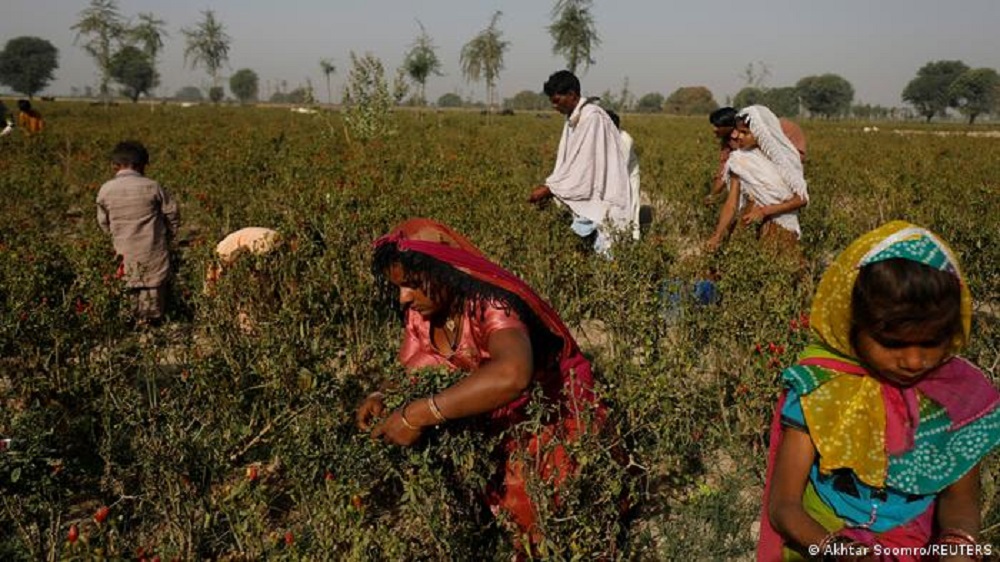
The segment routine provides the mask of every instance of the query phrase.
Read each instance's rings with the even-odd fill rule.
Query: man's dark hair
[[[134,169],[144,167],[149,164],[149,155],[147,150],[142,143],[135,141],[123,141],[116,145],[111,154],[111,161],[115,164]]]
[[[572,72],[565,70],[561,70],[552,74],[544,84],[543,89],[546,96],[550,97],[556,94],[567,94],[573,92],[580,96],[581,88],[579,80]]]
[[[709,116],[709,120],[711,124],[717,127],[736,127],[736,122],[737,110],[732,107],[722,107],[712,112]]]

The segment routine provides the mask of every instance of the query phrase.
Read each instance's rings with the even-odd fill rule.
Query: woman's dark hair
[[[554,358],[562,346],[562,340],[548,329],[527,304],[514,293],[476,279],[452,266],[420,252],[399,250],[396,243],[385,243],[375,249],[372,264],[372,273],[376,280],[381,297],[385,300],[395,303],[394,289],[387,276],[390,267],[394,264],[399,264],[407,276],[406,281],[420,287],[431,298],[437,302],[451,302],[455,313],[463,307],[479,307],[479,314],[485,313],[484,306],[491,304],[503,309],[508,315],[513,310],[528,328],[536,364],[541,364]]]
[[[722,107],[712,112],[709,116],[709,120],[712,125],[719,127],[735,127],[736,125],[737,110],[732,107]]]
[[[556,94],[567,94],[573,92],[580,96],[581,88],[579,80],[573,73],[568,70],[561,70],[552,74],[544,84],[543,89],[546,96],[550,97]]]
[[[861,268],[852,291],[851,315],[851,336],[852,342],[861,329],[870,333],[899,334],[915,329],[923,331],[930,329],[946,342],[962,331],[960,282],[956,275],[908,259],[894,258],[872,263]]]

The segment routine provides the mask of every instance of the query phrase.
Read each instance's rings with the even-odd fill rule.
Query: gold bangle
[[[420,431],[420,427],[414,425],[407,419],[405,414],[406,406],[404,406],[400,411],[400,417],[403,425],[412,431]]]
[[[437,405],[433,395],[430,395],[427,400],[428,406],[430,411],[434,417],[438,422],[442,423],[447,421],[447,418],[443,415],[441,411]]]

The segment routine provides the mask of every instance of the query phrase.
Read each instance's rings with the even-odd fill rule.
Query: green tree
[[[969,118],[968,122],[971,126],[980,114],[989,113],[995,108],[997,101],[997,93],[1000,86],[1000,76],[995,69],[988,68],[969,69],[959,76],[951,85],[949,89],[951,96],[956,100],[958,110]]]
[[[7,85],[13,90],[26,95],[30,98],[45,88],[52,79],[54,71],[58,66],[58,49],[47,40],[36,37],[24,36],[10,39],[0,53],[0,83]]]
[[[216,102],[220,101],[222,93],[219,72],[228,61],[228,54],[232,40],[225,31],[224,25],[217,20],[212,10],[206,10],[202,12],[204,19],[193,28],[183,28],[182,32],[186,39],[186,46],[184,52],[185,62],[189,63],[192,69],[201,66],[207,71],[211,78],[213,86],[210,90],[210,97]]]
[[[179,101],[192,102],[199,102],[204,100],[204,96],[200,88],[193,86],[184,86],[175,93],[174,98]]]
[[[799,113],[799,93],[797,88],[793,87],[780,87],[776,88],[769,88],[763,93],[763,97],[761,103],[769,108],[779,117],[796,117]]]
[[[156,70],[158,56],[164,45],[163,38],[169,36],[165,28],[166,24],[165,20],[159,19],[152,13],[139,13],[138,18],[138,23],[126,30],[126,38],[133,44],[139,47],[147,57],[150,65]]]
[[[956,79],[970,68],[960,60],[942,60],[929,62],[919,69],[916,77],[909,82],[902,92],[902,100],[912,105],[920,115],[924,116],[928,123],[935,116],[944,116],[948,108],[957,107],[958,100],[952,95],[951,86]]]
[[[332,93],[330,77],[336,71],[336,67],[330,59],[320,59],[320,66],[325,77],[328,96],[328,104],[332,104]]]
[[[259,78],[256,72],[248,68],[244,68],[237,71],[230,77],[229,84],[230,89],[235,97],[242,103],[248,103],[257,99],[259,91]]]
[[[657,113],[662,112],[665,100],[663,95],[655,92],[651,92],[640,97],[636,106],[637,111],[641,113]]]
[[[111,61],[111,76],[113,80],[123,86],[122,93],[135,103],[143,93],[149,95],[152,90],[158,83],[158,75],[148,55],[135,46],[125,45],[113,55]]]
[[[379,58],[369,53],[360,58],[352,51],[350,55],[352,65],[345,88],[344,99],[345,112],[344,119],[348,129],[355,138],[365,141],[383,137],[392,132],[392,115],[393,97],[390,91],[383,64]]]
[[[118,7],[116,0],[91,0],[90,5],[79,14],[79,21],[70,28],[77,32],[75,42],[79,42],[81,38],[88,37],[82,47],[96,62],[101,73],[100,86],[100,95],[108,101],[108,85],[111,81],[111,60],[115,50],[115,44],[120,42],[124,36],[127,28]]]
[[[503,62],[504,53],[510,46],[509,42],[501,40],[502,32],[498,29],[497,25],[502,12],[498,11],[493,15],[489,26],[464,45],[461,51],[460,60],[463,74],[468,81],[476,82],[483,78],[486,82],[488,106],[491,112],[494,104],[496,83],[500,72],[504,67]]]
[[[425,88],[428,77],[432,75],[441,76],[441,63],[436,53],[432,39],[427,33],[422,23],[418,20],[417,22],[420,28],[421,32],[412,45],[404,60],[403,67],[408,75],[419,88],[418,96],[421,105],[425,105]]]
[[[509,99],[505,100],[504,107],[516,110],[542,110],[547,109],[550,105],[550,99],[542,93],[529,90],[522,90]]]
[[[761,88],[752,86],[744,86],[734,97],[732,102],[734,107],[738,109],[750,106],[752,105],[763,104],[766,97],[765,91]]]
[[[821,75],[803,77],[795,86],[804,107],[814,114],[822,115],[828,118],[836,116],[848,115],[854,96],[854,90],[849,81],[836,74],[829,73]]]
[[[557,0],[552,11],[553,23],[547,28],[553,39],[553,54],[562,55],[566,60],[568,69],[575,74],[582,62],[584,70],[588,69],[595,61],[592,56],[593,50],[600,46],[600,41],[593,16],[591,12],[592,0]]]
[[[438,107],[445,108],[457,108],[463,106],[463,101],[460,95],[455,93],[446,93],[439,97],[436,104]]]
[[[679,115],[698,115],[710,113],[719,107],[709,89],[703,86],[679,87],[664,102],[664,109],[667,113]]]

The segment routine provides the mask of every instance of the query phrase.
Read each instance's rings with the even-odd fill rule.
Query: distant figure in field
[[[734,136],[738,149],[731,151],[724,170],[724,182],[729,183],[729,192],[722,208],[717,226],[707,245],[709,250],[715,250],[726,237],[737,214],[742,214],[739,220],[744,226],[758,225],[757,235],[761,242],[776,249],[797,251],[801,232],[797,211],[808,203],[807,185],[803,175],[802,163],[797,149],[782,132],[778,118],[765,106],[749,106],[737,116]]]
[[[621,149],[620,134],[605,111],[597,105],[597,98],[582,98],[580,92],[580,82],[573,73],[563,70],[551,75],[544,85],[544,91],[555,109],[566,117],[554,169],[542,185],[537,186],[530,195],[529,202],[538,203],[552,197],[567,206],[574,216],[572,230],[579,236],[585,238],[594,237],[593,247],[597,253],[609,257],[614,234],[618,231],[631,230],[634,217],[633,190],[630,186],[626,154]]]
[[[6,136],[10,134],[14,128],[15,122],[6,105],[0,99],[0,124],[3,128],[0,132],[0,137]]]
[[[97,197],[97,221],[102,230],[111,234],[115,250],[122,260],[122,270],[132,301],[134,313],[139,323],[158,323],[163,317],[167,289],[171,276],[169,243],[176,236],[179,225],[178,208],[167,192],[155,181],[144,176],[150,158],[147,149],[138,141],[123,141],[116,146],[110,156],[116,176],[102,186]]]
[[[18,126],[28,134],[34,134],[42,132],[44,128],[44,122],[41,115],[36,109],[32,108],[30,101],[25,99],[21,99],[17,102],[19,110]]]
[[[633,208],[633,214],[632,235],[633,239],[638,240],[641,234],[640,229],[640,212],[641,200],[639,160],[634,148],[634,139],[628,132],[621,128],[619,115],[612,110],[607,110],[606,112],[620,133],[621,147],[622,153],[626,160],[630,183]]]
[[[217,282],[221,276],[225,268],[231,265],[243,254],[260,255],[268,254],[280,244],[280,237],[277,231],[263,227],[248,227],[232,232],[216,245],[216,255],[219,261],[210,265],[205,280],[210,284]]]
[[[709,115],[709,120],[713,127],[713,131],[720,143],[719,166],[713,180],[709,195],[706,198],[706,203],[710,204],[714,202],[718,194],[722,192],[725,186],[724,175],[725,168],[731,151],[737,148],[736,140],[734,136],[737,124],[737,110],[732,107],[724,107],[714,111]],[[792,121],[785,118],[779,118],[780,127],[782,131],[799,153],[800,159],[804,164],[806,158],[806,139],[804,133],[798,125]]]

